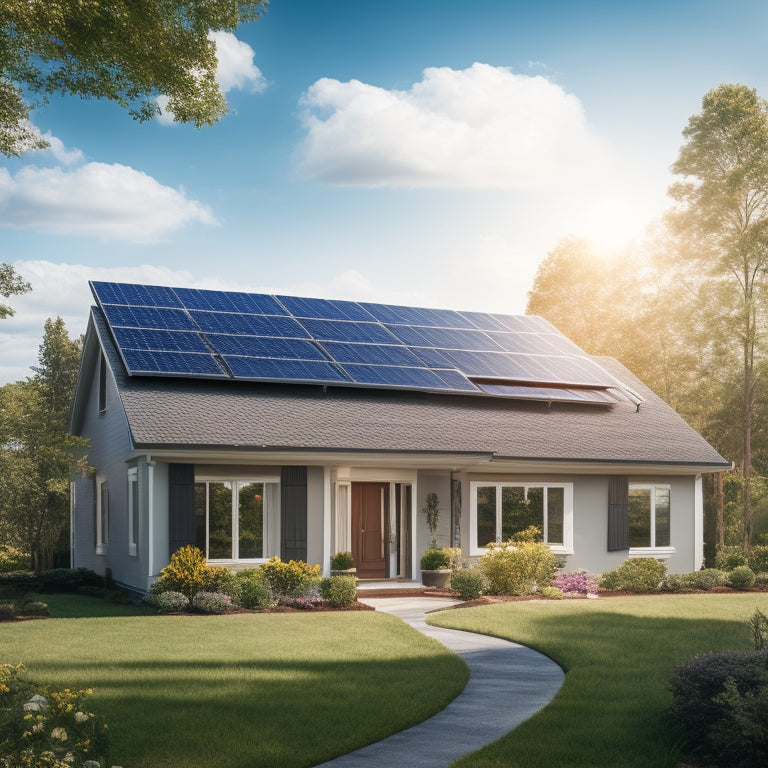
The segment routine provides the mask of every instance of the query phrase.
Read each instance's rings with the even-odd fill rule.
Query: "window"
[[[629,484],[629,543],[631,549],[664,548],[670,548],[670,485]]]
[[[542,532],[544,542],[550,545],[557,552],[572,553],[572,525],[573,489],[570,483],[498,483],[474,481],[470,484],[471,494],[471,516],[470,549],[473,555],[482,554],[488,543],[504,541],[531,526],[537,526]]]
[[[208,560],[258,560],[279,554],[279,480],[271,478],[248,480],[237,480],[225,479],[199,480],[195,482],[195,545],[205,552]]]
[[[138,478],[138,467],[133,467],[128,470],[128,554],[135,557],[138,553],[139,523],[139,501]]]
[[[96,509],[95,532],[95,548],[96,554],[106,554],[108,543],[108,518],[109,498],[107,481],[98,481],[97,486]]]

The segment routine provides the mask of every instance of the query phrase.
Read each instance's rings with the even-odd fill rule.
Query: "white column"
[[[694,493],[694,570],[699,570],[702,566],[704,559],[704,514],[702,474],[697,474],[695,478]]]
[[[322,572],[325,577],[330,575],[331,538],[332,530],[332,503],[331,505],[332,476],[331,469],[327,466],[323,466],[323,521]]]

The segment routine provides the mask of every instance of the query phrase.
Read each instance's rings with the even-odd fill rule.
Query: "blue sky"
[[[86,280],[95,279],[240,289],[522,314],[537,266],[562,236],[588,237],[601,249],[619,248],[637,238],[670,205],[665,194],[688,117],[698,111],[704,93],[722,82],[742,82],[768,97],[765,39],[768,31],[768,2],[548,2],[420,0],[363,1],[273,0],[263,19],[218,39],[221,81],[232,111],[215,127],[199,130],[161,120],[138,124],[114,104],[59,97],[32,115],[33,124],[52,141],[52,149],[0,161],[0,260],[13,264],[34,285],[32,294],[12,299],[17,315],[0,323],[0,384],[26,377],[35,359],[45,317],[62,315],[73,335],[83,332],[91,299]]]

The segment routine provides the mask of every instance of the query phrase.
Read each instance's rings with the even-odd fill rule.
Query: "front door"
[[[352,483],[351,516],[352,549],[358,578],[366,579],[385,578],[389,575],[387,567],[389,555],[388,549],[389,483],[356,482]]]

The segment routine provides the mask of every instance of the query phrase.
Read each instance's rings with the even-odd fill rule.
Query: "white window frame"
[[[128,523],[128,552],[129,556],[138,556],[138,545],[140,518],[139,513],[139,484],[138,467],[131,467],[128,471],[127,517]]]
[[[658,559],[666,559],[674,555],[676,551],[675,547],[671,545],[672,529],[672,495],[671,484],[662,482],[658,483],[629,483],[629,489],[650,490],[650,537],[650,546],[644,547],[630,547],[628,558],[654,557]],[[670,518],[670,545],[661,547],[655,546],[656,530],[656,490],[659,486],[669,490]]]
[[[496,501],[496,540],[500,542],[501,530],[501,498],[502,488],[509,487],[524,488],[527,497],[528,488],[562,488],[564,492],[563,525],[563,543],[550,545],[551,550],[557,554],[570,555],[574,554],[573,545],[573,483],[563,482],[511,481],[494,481],[472,480],[470,484],[470,556],[480,556],[488,552],[487,548],[479,545],[477,539],[477,488],[482,487],[495,487],[497,496]],[[545,495],[543,514],[544,536],[546,536],[547,511],[546,490]]]
[[[263,549],[269,550],[273,547],[268,547],[268,543],[275,544],[279,547],[280,503],[279,496],[280,476],[235,477],[227,476],[197,476],[194,483],[231,483],[232,499],[231,514],[233,557],[212,559],[208,555],[208,547],[210,530],[209,511],[209,495],[206,489],[205,532],[205,551],[206,561],[215,564],[228,564],[251,563],[258,564],[266,562],[272,555],[263,556],[259,558],[240,558],[238,549],[239,545],[239,515],[234,513],[237,509],[239,486],[257,483],[265,485],[272,484],[277,486],[276,497],[270,506],[269,515],[265,507],[263,520],[262,541]],[[267,492],[265,487],[264,495],[266,500]]]
[[[102,478],[97,478],[96,487],[96,540],[95,553],[101,555],[107,554],[108,550],[109,506],[109,491],[107,479]]]

